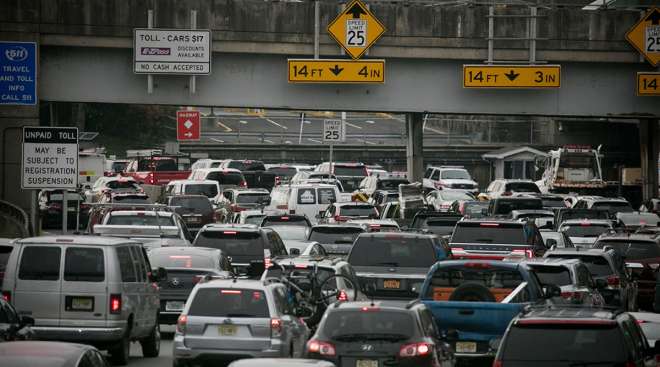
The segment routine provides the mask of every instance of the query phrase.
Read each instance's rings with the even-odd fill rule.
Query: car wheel
[[[148,337],[140,341],[143,356],[146,358],[154,358],[159,356],[161,338],[158,321],[157,321]]]
[[[130,333],[130,329],[126,334],[121,340],[110,352],[110,359],[113,364],[119,365],[123,366],[128,364],[130,353],[130,341],[129,337]]]

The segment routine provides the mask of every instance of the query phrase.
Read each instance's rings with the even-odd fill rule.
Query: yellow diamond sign
[[[328,26],[328,32],[354,60],[359,59],[382,35],[386,29],[360,0],[352,0],[345,8]]]
[[[626,39],[654,66],[658,66],[660,62],[660,8],[653,8],[648,12],[644,16],[626,35]]]

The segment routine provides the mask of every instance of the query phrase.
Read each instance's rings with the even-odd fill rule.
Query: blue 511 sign
[[[37,102],[37,70],[36,43],[32,42],[0,42],[0,105],[35,105]]]

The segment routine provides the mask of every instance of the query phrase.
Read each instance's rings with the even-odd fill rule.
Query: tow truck
[[[571,193],[580,194],[600,195],[605,196],[610,190],[607,183],[603,178],[602,172],[600,146],[595,150],[591,146],[577,145],[568,145],[554,150],[550,150],[544,164],[545,170],[541,179],[536,182],[542,193],[546,194],[550,193],[563,194],[567,194]]]

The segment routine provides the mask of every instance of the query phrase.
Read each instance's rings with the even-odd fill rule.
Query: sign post
[[[71,127],[39,127],[25,126],[23,131],[22,178],[21,185],[22,189],[62,189],[62,211],[63,233],[67,233],[68,201],[68,189],[76,189],[78,182],[78,129]]]
[[[5,105],[37,105],[37,48],[35,42],[8,42],[0,41],[0,104]]]
[[[200,116],[200,112],[198,111],[181,110],[176,112],[177,124],[177,141],[199,141],[201,133]]]

